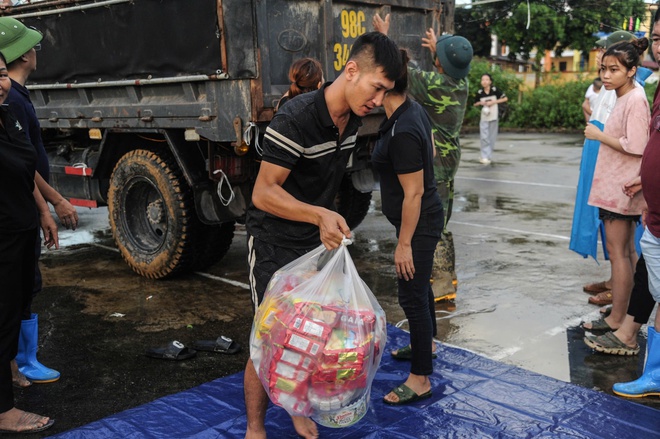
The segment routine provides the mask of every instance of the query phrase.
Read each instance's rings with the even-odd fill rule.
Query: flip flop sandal
[[[416,394],[414,391],[404,384],[403,384],[391,390],[399,399],[395,402],[389,401],[384,398],[383,401],[385,404],[392,405],[403,405],[408,404],[429,398],[433,395],[431,390],[420,395]]]
[[[593,332],[596,331],[613,331],[616,329],[611,328],[607,322],[605,321],[604,317],[601,317],[600,319],[594,320],[590,322],[592,327],[591,328],[587,328],[583,325],[587,322],[583,322],[581,326],[584,330]]]
[[[613,306],[609,305],[599,310],[600,314],[604,317],[606,317],[610,315],[612,311],[612,307]]]
[[[606,291],[596,294],[596,295],[589,298],[588,301],[589,303],[601,306],[612,304],[612,292],[610,291]]]
[[[199,351],[204,351],[221,353],[226,354],[234,354],[241,350],[241,346],[230,338],[222,335],[215,340],[199,340],[194,342],[192,346],[195,349]]]
[[[163,348],[152,348],[146,351],[146,356],[153,358],[178,361],[188,359],[194,357],[197,352],[193,349],[189,349],[180,342],[175,340],[173,341],[167,346]]]
[[[640,350],[639,344],[634,347],[630,347],[617,338],[612,332],[608,332],[599,336],[585,336],[584,339],[585,344],[598,352],[614,355],[629,356],[637,355]]]
[[[29,387],[33,384],[32,383],[31,381],[27,379],[25,375],[19,371],[15,371],[17,372],[16,374],[12,373],[12,383],[15,388],[19,388],[21,389]]]
[[[583,286],[583,290],[585,293],[592,294],[596,294],[610,290],[611,289],[606,286],[606,281],[601,281],[603,282],[597,282],[593,283]]]
[[[35,427],[31,429],[20,431],[16,431],[10,430],[0,429],[0,434],[30,434],[43,431],[53,426],[54,420],[50,419],[47,423],[39,427]],[[26,422],[22,416],[19,422],[20,427],[26,425],[21,422]],[[34,415],[26,412],[27,413],[21,416],[29,415]]]
[[[408,361],[412,359],[412,350],[411,345],[407,345],[407,346],[400,348],[396,350],[396,353],[392,352],[391,353],[392,358],[396,359],[397,360],[408,360]],[[437,354],[436,353],[432,353],[432,359],[436,359],[437,358]]]

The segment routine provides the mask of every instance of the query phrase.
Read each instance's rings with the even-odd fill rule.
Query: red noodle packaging
[[[345,244],[329,253],[322,246],[287,265],[273,275],[264,298],[255,316],[250,339],[250,354],[259,377],[272,402],[284,408],[292,415],[310,417],[320,424],[330,427],[343,427],[354,424],[362,418],[368,409],[371,385],[382,356],[382,349],[386,340],[386,325],[384,312],[367,286],[359,277],[346,247],[346,239]]]

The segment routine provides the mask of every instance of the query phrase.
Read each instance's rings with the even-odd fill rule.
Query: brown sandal
[[[612,292],[608,290],[597,294],[596,295],[589,298],[588,301],[589,303],[594,304],[599,306],[603,306],[607,305],[612,304]]]
[[[606,286],[607,281],[603,281],[599,282],[588,284],[583,287],[583,291],[586,293],[594,295],[600,293],[610,290],[611,289]]]

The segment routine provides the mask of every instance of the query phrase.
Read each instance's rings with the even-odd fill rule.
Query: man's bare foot
[[[54,422],[47,417],[42,416],[14,408],[1,414],[0,415],[0,432],[13,432],[17,433],[36,432],[42,431],[52,426]]]
[[[32,384],[19,370],[17,364],[15,360],[12,360],[10,363],[12,375],[12,381],[14,386],[21,388],[25,388],[31,386]]]
[[[298,416],[292,416],[293,425],[297,433],[301,436],[306,439],[316,439],[319,437],[318,430],[316,423],[311,419],[306,417]]]

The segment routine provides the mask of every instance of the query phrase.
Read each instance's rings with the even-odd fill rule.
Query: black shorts
[[[599,219],[603,221],[610,220],[618,220],[633,221],[637,223],[640,221],[640,215],[625,215],[614,212],[601,208],[599,208]]]
[[[262,301],[269,282],[274,273],[284,266],[317,247],[305,248],[288,248],[272,245],[256,238],[248,234],[247,240],[248,248],[247,258],[248,256],[249,279],[253,309],[255,313],[257,308]]]

